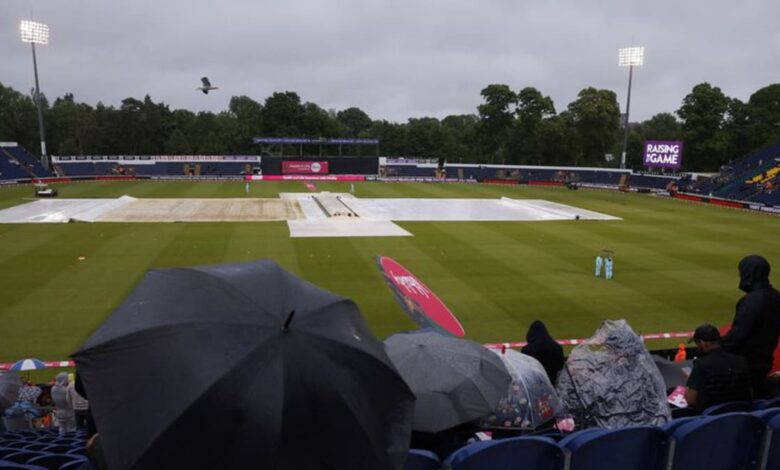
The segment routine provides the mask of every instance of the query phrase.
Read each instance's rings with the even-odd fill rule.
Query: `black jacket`
[[[535,320],[530,326],[526,336],[527,345],[522,348],[521,352],[537,359],[543,366],[553,386],[555,386],[558,372],[563,368],[564,362],[563,348],[550,335],[542,321]]]
[[[731,330],[722,339],[722,346],[726,351],[746,357],[752,374],[766,374],[770,371],[773,360],[773,352],[777,345],[780,332],[780,293],[769,284],[770,265],[765,258],[755,255],[744,257],[739,265],[740,281],[739,288],[747,293],[738,301]]]

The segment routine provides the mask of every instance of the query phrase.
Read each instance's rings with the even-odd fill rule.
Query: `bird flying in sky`
[[[208,78],[206,77],[202,77],[201,80],[203,86],[201,87],[196,88],[196,90],[199,90],[206,94],[211,90],[216,90],[220,88],[213,86],[212,86]]]

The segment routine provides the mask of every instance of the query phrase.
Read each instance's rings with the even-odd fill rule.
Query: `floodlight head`
[[[22,42],[45,45],[48,44],[49,38],[49,30],[48,25],[32,21],[22,20],[20,26],[21,38]]]
[[[635,66],[639,66],[643,65],[644,57],[644,47],[630,47],[626,48],[619,48],[619,67]]]

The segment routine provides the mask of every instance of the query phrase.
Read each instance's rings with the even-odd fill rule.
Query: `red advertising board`
[[[451,334],[458,337],[463,337],[465,332],[459,321],[443,302],[421,281],[405,268],[391,258],[379,256],[377,262],[388,286],[401,306],[409,315],[413,321],[422,327],[431,327]]]
[[[282,161],[282,174],[328,174],[329,169],[327,161]]]

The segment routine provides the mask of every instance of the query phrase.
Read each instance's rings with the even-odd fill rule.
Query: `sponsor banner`
[[[64,162],[72,162],[87,163],[95,161],[105,162],[120,163],[133,162],[133,164],[152,164],[157,161],[166,162],[236,162],[261,163],[261,156],[233,155],[177,155],[173,156],[169,155],[115,155],[111,156],[101,155],[94,156],[53,156],[51,160],[55,163]]]
[[[528,182],[529,185],[540,186],[562,187],[566,184],[562,182],[550,181],[540,181],[532,180]]]
[[[282,174],[322,174],[324,175],[329,173],[328,161],[294,161],[284,160],[282,163]]]
[[[147,176],[135,177],[138,179],[166,180],[187,181],[214,181],[237,180],[241,181],[249,178],[244,176],[234,175],[225,175],[221,176],[211,175],[194,176],[176,175],[153,175],[151,176]]]
[[[432,327],[437,330],[451,334],[458,337],[463,337],[465,332],[459,321],[441,300],[421,281],[405,268],[394,260],[384,256],[377,256],[377,263],[386,283],[394,295],[395,299],[415,323],[424,328]]]
[[[485,184],[498,185],[516,185],[520,184],[520,180],[503,179],[487,178],[481,181]]]
[[[379,139],[356,139],[334,138],[320,138],[314,139],[310,138],[268,137],[253,137],[253,143],[258,144],[291,144],[295,145],[302,144],[307,144],[356,145],[379,145]]]
[[[263,180],[268,181],[347,181],[365,181],[366,177],[363,175],[253,175],[244,177],[247,180],[259,181]]]
[[[643,162],[645,167],[662,168],[680,168],[682,165],[682,157],[683,141],[646,141],[644,147],[644,160]]]

